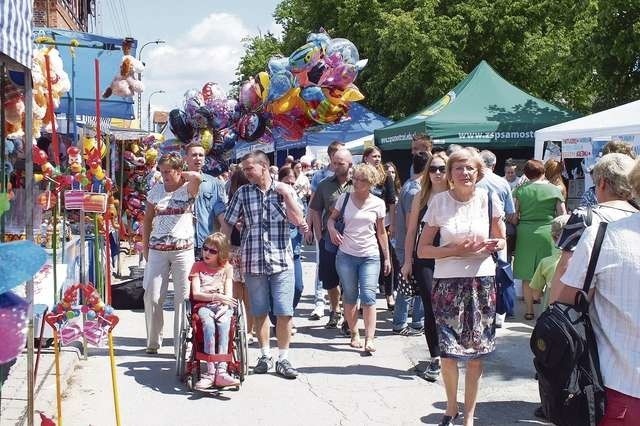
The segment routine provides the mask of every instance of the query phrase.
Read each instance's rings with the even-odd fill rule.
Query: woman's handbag
[[[499,258],[497,252],[492,252],[491,255],[496,265],[495,275],[496,291],[496,312],[500,314],[508,313],[513,314],[515,306],[515,283],[511,264]],[[492,215],[493,209],[492,196],[492,192],[489,192],[488,197],[489,234],[491,237]]]
[[[350,193],[348,191],[345,196],[345,199],[341,208],[339,217],[335,221],[335,228],[341,235],[344,231],[345,226],[344,219],[344,214],[348,200],[349,200]],[[334,244],[328,236],[324,241],[324,246],[325,250],[332,253],[336,253],[338,249],[338,246]]]
[[[396,273],[397,291],[403,295],[408,297],[412,297],[417,295],[418,291],[417,292],[418,285],[412,273],[407,280],[403,275],[399,269]]]

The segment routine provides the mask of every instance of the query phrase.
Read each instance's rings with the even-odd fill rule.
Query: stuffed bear
[[[107,98],[113,95],[124,97],[130,97],[138,93],[142,93],[144,89],[143,83],[137,79],[137,75],[145,70],[143,63],[130,55],[124,55],[121,63],[119,72],[112,81],[111,85],[107,88],[103,94],[103,98]]]

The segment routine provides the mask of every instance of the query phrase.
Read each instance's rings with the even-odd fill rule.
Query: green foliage
[[[551,102],[585,113],[599,110],[640,98],[640,2],[635,0],[316,0],[284,0],[275,8],[274,17],[284,30],[281,41],[269,34],[247,40],[248,49],[238,68],[239,81],[265,68],[269,56],[279,52],[287,55],[305,42],[308,33],[324,28],[331,36],[348,38],[359,48],[361,58],[368,58],[369,62],[356,82],[366,97],[365,103],[376,111],[397,119],[415,112],[441,97],[480,62],[483,58],[508,80],[522,89]]]

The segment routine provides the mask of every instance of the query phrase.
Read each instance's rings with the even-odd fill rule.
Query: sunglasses
[[[212,254],[216,255],[220,252],[217,249],[208,247],[203,245],[202,249],[203,253],[206,252],[208,252]]]
[[[429,166],[429,171],[430,173],[434,173],[439,172],[443,174],[446,172],[446,167],[444,166]]]

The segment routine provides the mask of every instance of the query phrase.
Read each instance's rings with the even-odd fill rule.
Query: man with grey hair
[[[500,200],[505,214],[505,219],[508,224],[515,214],[515,208],[512,196],[511,187],[507,181],[493,172],[497,161],[494,153],[488,150],[483,150],[479,153],[484,163],[484,176],[477,184],[477,186],[485,189],[496,194]],[[496,327],[501,327],[506,316],[513,316],[514,312],[507,309],[501,301],[506,298],[510,307],[514,306],[515,302],[513,295],[509,289],[500,289],[500,291],[507,291],[504,295],[504,297],[498,298],[499,302],[496,307]],[[507,261],[507,250],[504,249],[498,252],[498,256],[503,260]]]
[[[612,222],[629,216],[638,211],[637,206],[633,199],[632,188],[629,182],[628,175],[634,165],[634,160],[626,154],[612,153],[603,156],[594,167],[592,171],[592,176],[595,187],[595,194],[598,202],[595,206],[581,207],[573,211],[558,241],[558,246],[562,252],[552,283],[552,292],[550,298],[550,303],[557,299],[560,279],[566,270],[568,263],[583,232],[590,226],[598,226],[600,222]]]

